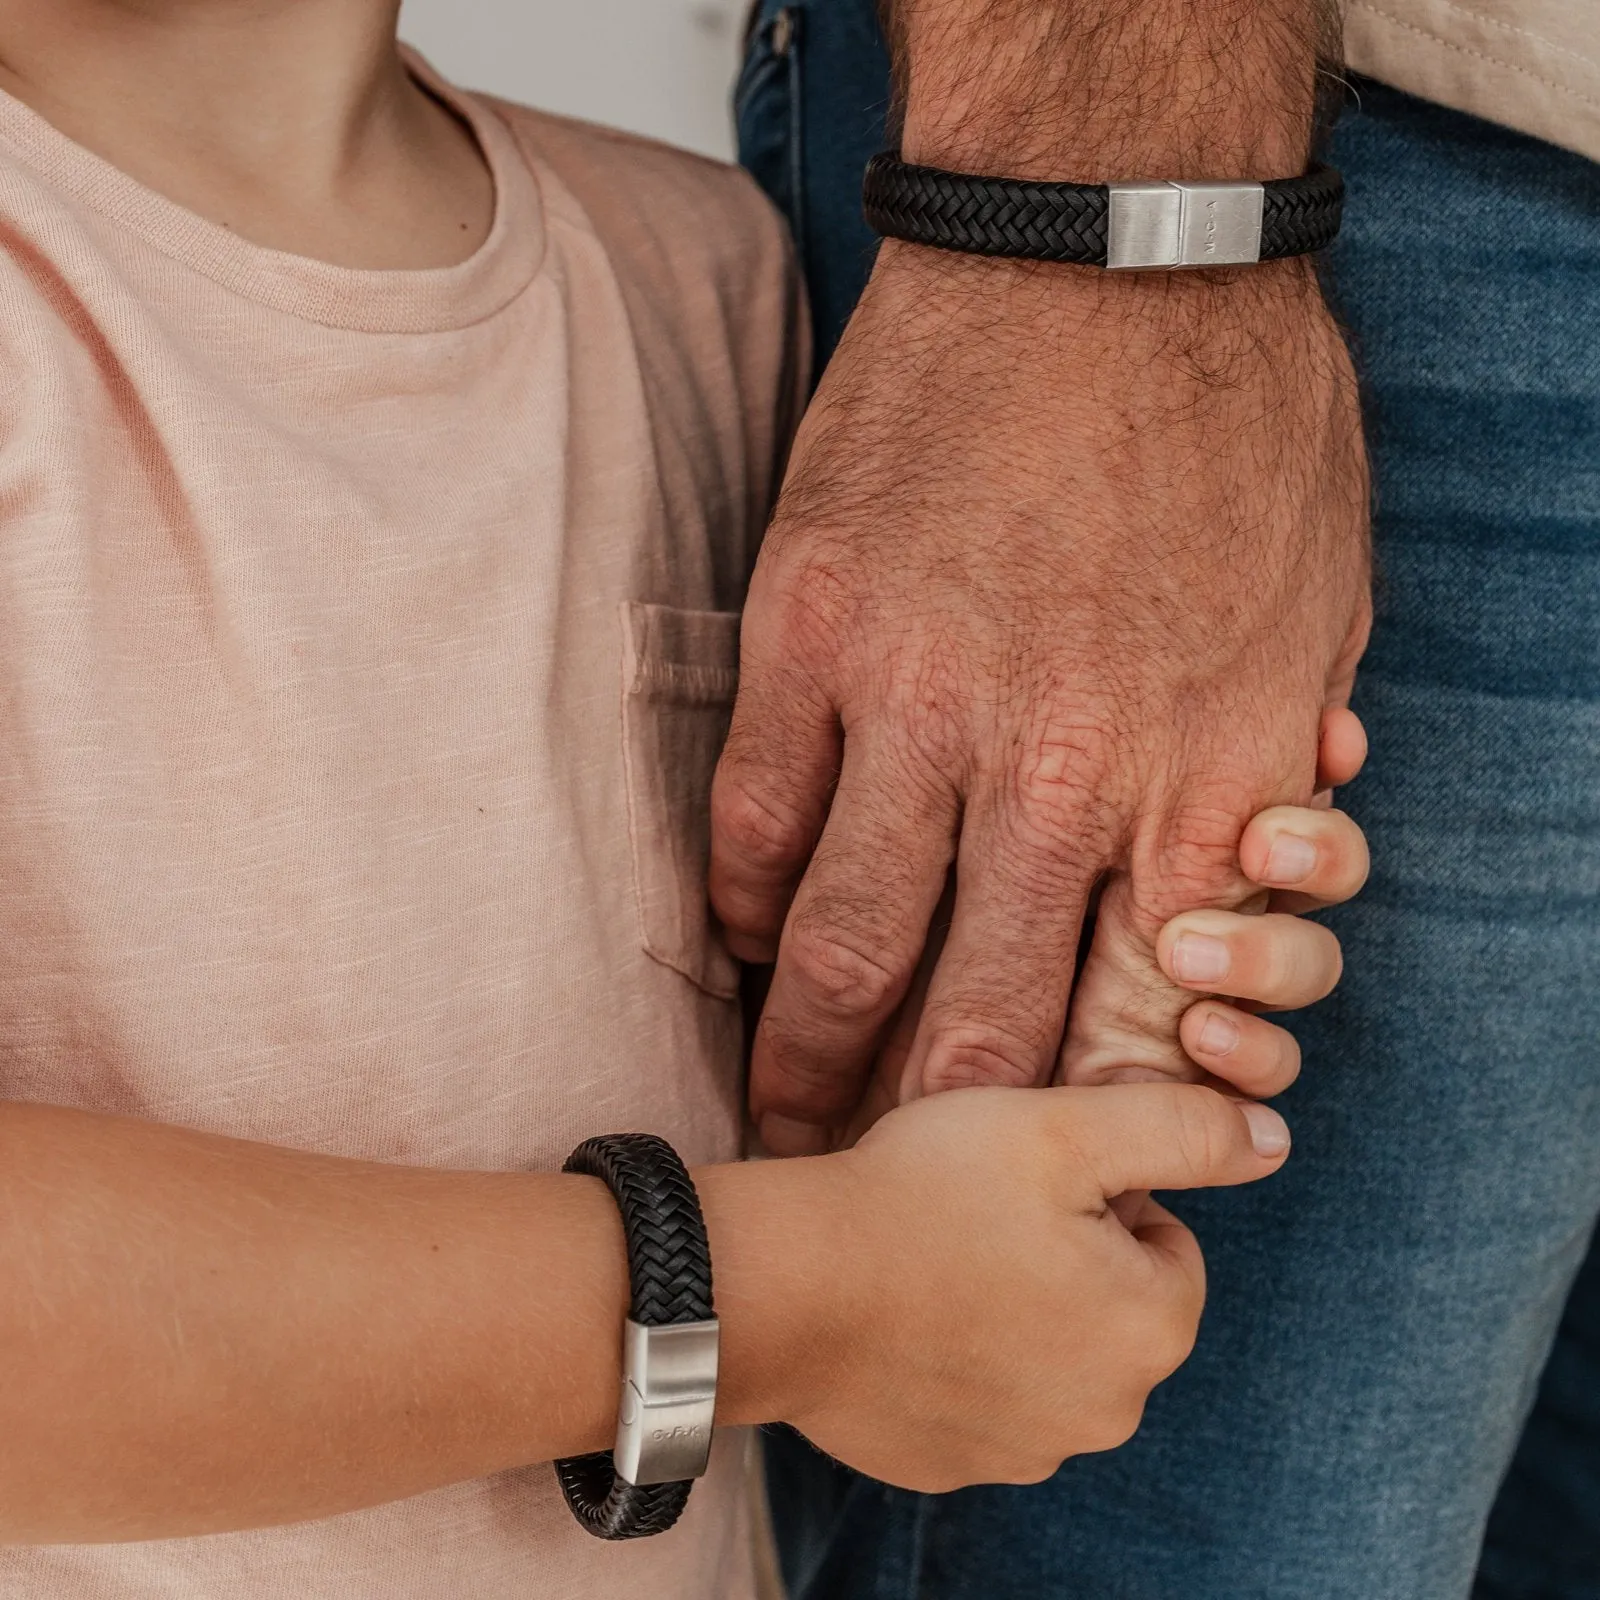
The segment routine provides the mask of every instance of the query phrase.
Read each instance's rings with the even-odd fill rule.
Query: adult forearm
[[[1121,1071],[1199,1071],[1173,1043],[1184,1000],[1163,990],[1154,941],[1168,916],[1205,906],[1242,906],[1255,891],[1234,870],[1241,831],[1255,809],[1310,799],[1321,715],[1346,701],[1368,626],[1367,482],[1354,371],[1309,256],[1199,272],[1126,272],[961,254],[888,239],[802,426],[745,611],[740,695],[713,796],[712,901],[742,956],[777,961],[752,1055],[751,1100],[769,1150],[824,1149],[854,1118],[876,1054],[909,994],[920,1004],[900,1094],[986,1083],[1100,1082]],[[1319,61],[1332,53],[1323,0],[890,0],[906,158],[991,175],[1087,182],[1288,177],[1305,170],[1316,126]],[[943,939],[931,975],[915,978],[935,928]],[[952,860],[958,864],[954,906],[939,911]]]
[[[917,0],[891,0],[890,27],[904,108],[903,148],[908,159],[1012,176],[1095,182],[1157,178],[1267,178],[1293,175],[1305,164],[1314,115],[1317,63],[1337,56],[1337,14],[1329,0]]]

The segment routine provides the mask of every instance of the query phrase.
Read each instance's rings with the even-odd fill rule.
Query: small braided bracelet
[[[685,1507],[693,1480],[706,1472],[712,1436],[718,1367],[719,1326],[714,1317],[709,1247],[698,1199],[690,1174],[670,1144],[651,1134],[622,1134],[590,1138],[575,1149],[562,1170],[597,1177],[609,1186],[622,1212],[632,1299],[625,1328],[623,1378],[614,1449],[557,1460],[554,1468],[568,1505],[584,1528],[599,1538],[619,1540],[661,1533],[672,1527]]]

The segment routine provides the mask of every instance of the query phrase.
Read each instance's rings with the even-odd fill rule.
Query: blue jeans
[[[1154,1395],[1142,1430],[1122,1451],[1072,1460],[1047,1484],[920,1497],[856,1477],[782,1435],[770,1442],[775,1509],[794,1595],[820,1600],[1587,1600],[1600,1598],[1600,1263],[1586,1258],[1600,1204],[1600,169],[1577,156],[1366,83],[1333,140],[1351,197],[1330,272],[1363,373],[1376,475],[1380,614],[1356,700],[1373,742],[1369,766],[1346,800],[1371,837],[1376,870],[1364,896],[1331,917],[1346,946],[1348,976],[1336,996],[1297,1020],[1307,1070],[1285,1102],[1297,1149],[1283,1175],[1261,1186],[1177,1198],[1208,1253],[1211,1299],[1193,1360]],[[865,278],[872,249],[856,200],[861,165],[882,139],[886,64],[868,0],[763,0],[738,98],[746,161],[796,222],[825,356]]]

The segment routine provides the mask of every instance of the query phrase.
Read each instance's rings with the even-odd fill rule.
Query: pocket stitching
[[[646,912],[644,820],[639,809],[648,802],[633,735],[635,707],[643,707],[642,692],[652,686],[686,696],[677,702],[683,706],[709,708],[731,703],[737,688],[738,669],[647,658],[641,649],[638,619],[644,603],[623,601],[618,609],[627,663],[622,678],[621,728],[634,902],[640,945],[646,956],[678,973],[709,996],[726,1002],[738,997],[737,968],[726,981],[719,981],[708,959],[698,971],[691,957],[666,949],[652,932]],[[675,862],[671,869],[680,901],[687,888]],[[707,938],[714,938],[709,902],[705,906]]]

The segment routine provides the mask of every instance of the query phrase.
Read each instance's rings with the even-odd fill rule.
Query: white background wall
[[[730,156],[732,140],[728,100],[745,10],[745,0],[403,0],[401,31],[447,77],[465,87],[479,88],[542,107],[643,132],[714,155]]]

